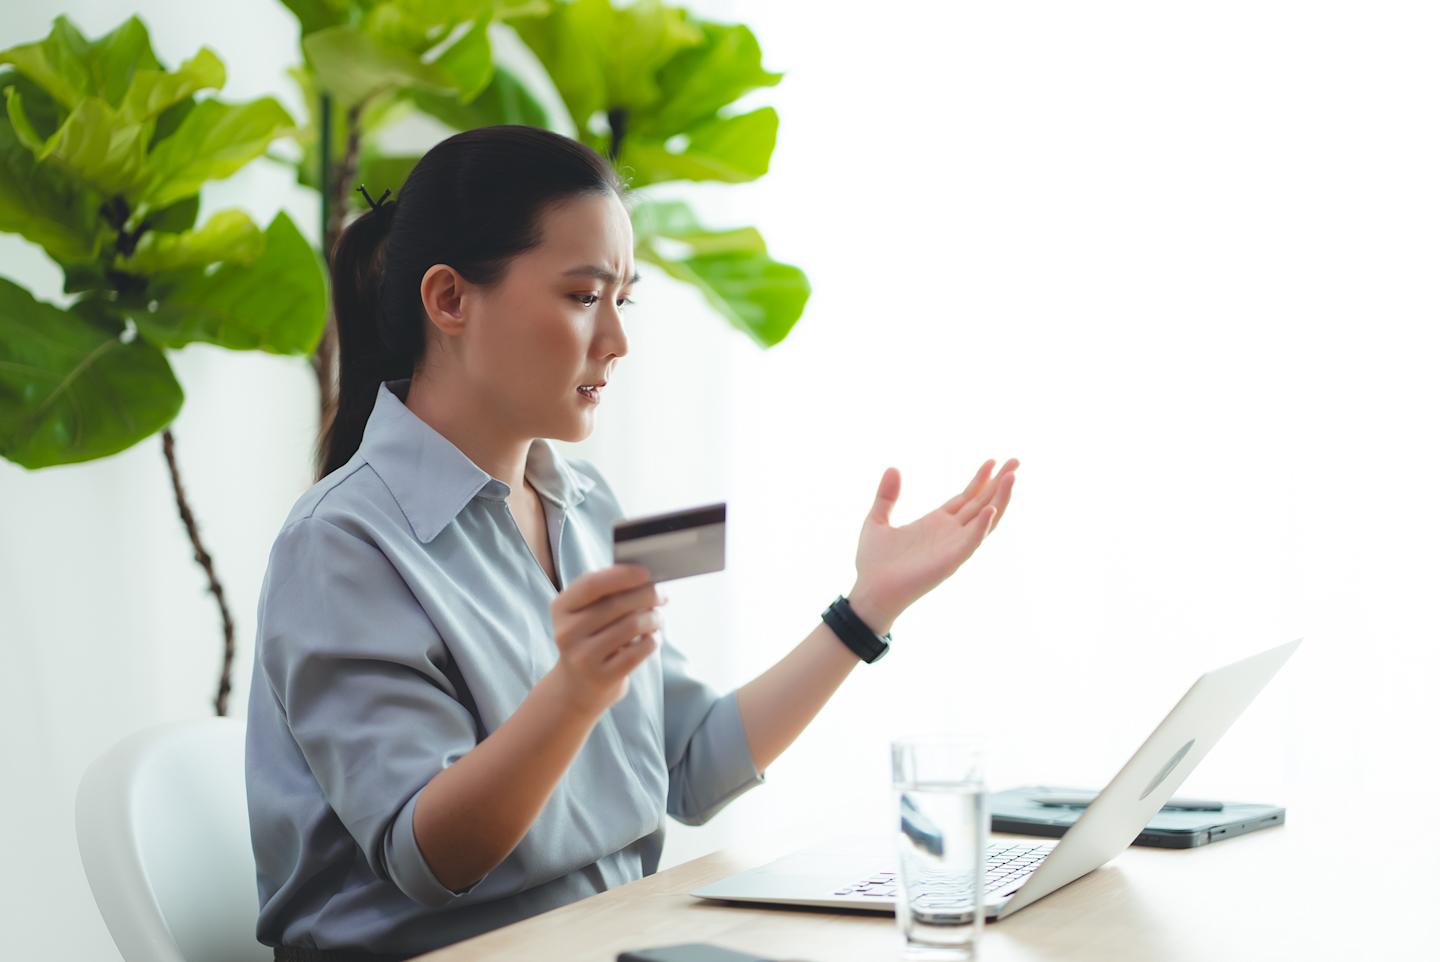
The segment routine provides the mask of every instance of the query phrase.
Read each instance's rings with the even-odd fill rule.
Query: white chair
[[[76,802],[76,829],[82,861],[93,895],[113,939],[127,962],[271,962],[274,951],[255,940],[258,905],[255,865],[249,830],[244,771],[245,723],[237,719],[212,717],[154,726],[123,739],[88,766],[79,785]]]

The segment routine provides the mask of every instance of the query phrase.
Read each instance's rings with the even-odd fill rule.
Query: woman
[[[911,525],[888,525],[901,482],[889,468],[860,535],[856,582],[836,611],[856,622],[824,621],[777,665],[736,691],[721,696],[688,672],[684,656],[662,636],[664,595],[642,566],[610,564],[610,525],[625,512],[593,463],[564,457],[550,440],[578,441],[590,435],[602,390],[629,349],[621,315],[635,281],[631,228],[618,178],[601,156],[568,138],[533,127],[497,126],[454,135],[425,154],[393,201],[383,201],[348,226],[333,252],[332,275],[341,358],[339,409],[324,440],[324,475],[296,504],[274,543],[262,591],[248,722],[247,785],[261,907],[257,934],[279,960],[408,958],[655,872],[667,815],[698,825],[755,784],[865,655],[869,661],[901,611],[956,570],[1000,519],[1011,494],[1016,461],[994,476],[987,461],[964,492]]]

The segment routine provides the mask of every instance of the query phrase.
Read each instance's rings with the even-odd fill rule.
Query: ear
[[[464,300],[471,292],[469,283],[454,268],[444,264],[434,264],[426,271],[420,283],[420,296],[428,318],[443,335],[458,336],[464,329]]]

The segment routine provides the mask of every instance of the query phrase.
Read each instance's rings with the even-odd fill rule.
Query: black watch
[[[878,636],[852,609],[846,597],[842,593],[822,614],[822,619],[832,630],[841,641],[866,663],[873,663],[885,655],[890,646],[891,635],[888,631],[884,636]]]

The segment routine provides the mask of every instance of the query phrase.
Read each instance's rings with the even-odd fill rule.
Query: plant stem
[[[628,108],[613,108],[608,113],[608,121],[611,131],[611,141],[608,154],[612,164],[618,161],[623,140],[628,130]]]
[[[333,100],[329,94],[321,93],[319,98],[320,116],[320,151],[318,175],[321,207],[321,224],[322,230],[329,224],[331,215],[330,178],[330,167],[333,154],[332,132]],[[322,257],[328,261],[329,253],[328,249],[322,251]]]
[[[329,165],[328,135],[322,139],[321,173],[322,195],[325,199],[325,218],[322,253],[328,266],[335,245],[343,229],[348,205],[348,196],[357,171],[360,146],[360,115],[363,104],[357,104],[347,109],[345,150],[331,172]],[[318,382],[320,401],[320,433],[323,438],[335,413],[338,373],[338,343],[332,307],[327,310],[325,328],[311,361]],[[317,472],[323,466],[324,452],[317,447],[316,458]],[[327,131],[329,114],[327,106],[321,113]],[[328,97],[322,97],[322,105],[328,104]]]
[[[217,716],[226,716],[231,687],[230,676],[235,653],[234,636],[234,625],[224,595],[223,589],[216,574],[211,558],[202,545],[196,522],[185,497],[174,452],[174,440],[172,432],[167,428],[162,435],[164,453],[171,478],[179,512],[195,551],[195,558],[205,571],[209,581],[209,590],[215,595],[220,610],[224,636],[224,649],[222,666],[216,698],[214,703]]]
[[[137,225],[133,231],[125,230],[131,214],[131,208],[122,196],[116,195],[100,206],[100,213],[116,232],[116,252],[125,258],[133,254],[141,238],[151,225],[148,218]],[[112,266],[104,272],[121,299],[145,290],[146,280],[142,277],[125,273]]]

